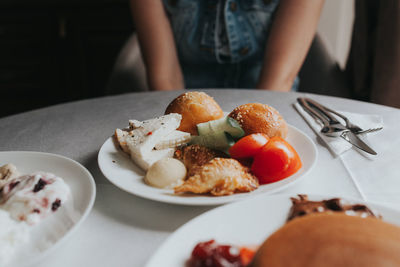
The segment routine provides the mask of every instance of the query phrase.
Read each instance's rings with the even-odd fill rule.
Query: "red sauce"
[[[216,243],[215,240],[210,240],[205,242],[201,242],[196,245],[192,252],[191,257],[186,263],[186,267],[243,267],[248,266],[254,255],[255,251],[247,248],[242,248],[234,246],[228,245],[221,245]]]

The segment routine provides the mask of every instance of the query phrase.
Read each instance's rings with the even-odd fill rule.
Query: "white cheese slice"
[[[148,170],[150,166],[159,160],[166,157],[173,157],[175,150],[176,149],[170,148],[166,149],[160,150],[153,150],[145,155],[144,156],[136,154],[131,154],[131,159],[141,168],[146,171]]]
[[[140,155],[144,157],[154,149],[156,144],[162,140],[166,136],[178,128],[180,124],[181,119],[181,115],[176,113],[173,113],[156,118],[144,121],[142,123],[140,126],[130,132],[131,136],[129,139],[128,145],[131,152],[131,154],[136,154]]]
[[[135,128],[129,132],[129,136],[124,136],[124,139],[132,160],[143,169],[146,170],[155,162],[164,157],[172,157],[174,152],[173,148],[162,149],[158,150],[155,149],[156,144],[159,143],[172,133],[179,127],[182,116],[176,112],[156,118],[140,122],[135,120]]]

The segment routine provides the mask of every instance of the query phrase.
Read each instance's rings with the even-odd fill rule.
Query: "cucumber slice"
[[[222,131],[214,133],[205,135],[193,136],[190,142],[190,144],[197,144],[213,149],[219,150],[224,152],[227,153],[227,152],[231,146],[233,146],[235,142],[233,138],[229,133]]]
[[[245,134],[243,130],[240,126],[238,122],[234,119],[228,116],[227,116],[220,119],[202,123],[198,124],[197,125],[198,132],[200,136],[203,135],[215,134],[219,132],[225,132],[229,133],[232,137],[236,139],[241,138]]]

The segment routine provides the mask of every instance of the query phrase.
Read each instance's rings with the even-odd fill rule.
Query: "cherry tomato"
[[[266,134],[260,133],[254,133],[256,134],[251,134],[244,137],[239,140],[229,149],[229,153],[232,158],[237,159],[243,159],[252,157],[268,142],[269,138]]]
[[[254,257],[255,253],[255,250],[250,249],[245,247],[241,247],[243,248],[240,248],[240,256],[241,262],[243,266],[248,266],[251,262]]]
[[[272,137],[268,142],[268,143],[261,148],[254,157],[251,169],[253,173],[258,179],[260,184],[265,184],[275,182],[285,178],[295,173],[301,168],[302,164],[300,158],[294,148],[288,143],[280,137]]]

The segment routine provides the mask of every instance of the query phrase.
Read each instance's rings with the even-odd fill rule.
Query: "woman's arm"
[[[146,68],[147,78],[148,84],[151,90],[171,90],[184,89],[184,83],[182,71],[179,63],[174,40],[172,30],[161,0],[131,0],[131,10],[138,37],[143,58]]]
[[[293,83],[304,61],[315,34],[324,0],[307,0],[303,1],[295,0],[281,0],[277,10],[276,15],[272,25],[265,52],[263,66],[257,88],[262,89],[281,91],[290,91]]]

